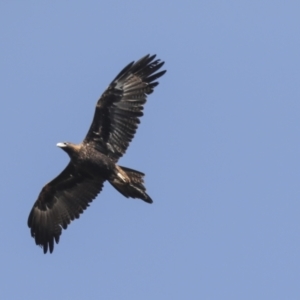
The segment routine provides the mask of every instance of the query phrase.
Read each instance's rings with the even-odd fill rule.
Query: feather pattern
[[[69,164],[62,173],[44,187],[30,213],[28,220],[28,225],[31,229],[31,234],[34,238],[37,245],[43,246],[44,252],[45,254],[49,248],[50,253],[52,253],[54,246],[54,240],[58,243],[62,230],[67,228],[71,221],[79,217],[82,212],[89,206],[89,204],[97,195],[102,189],[104,180],[98,177],[87,176],[87,174],[81,174],[76,171],[72,163]],[[76,176],[73,176],[76,172]]]
[[[110,158],[116,161],[125,153],[130,143],[134,136],[140,122],[139,118],[143,115],[143,108],[147,99],[147,95],[151,94],[153,90],[159,83],[154,81],[162,76],[167,71],[162,71],[155,73],[165,64],[159,60],[155,60],[156,55],[148,55],[135,62],[133,62],[124,68],[112,82],[100,98],[97,103],[93,121],[84,142],[89,143],[93,142],[102,149],[103,149]]]

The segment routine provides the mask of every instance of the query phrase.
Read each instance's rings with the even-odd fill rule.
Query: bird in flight
[[[58,243],[63,229],[67,228],[71,221],[80,216],[93,200],[101,191],[106,180],[125,197],[137,198],[149,203],[153,202],[146,190],[143,179],[144,174],[135,170],[117,165],[118,160],[126,151],[137,129],[147,98],[158,84],[156,80],[165,74],[166,70],[157,72],[165,62],[155,59],[156,55],[147,55],[137,61],[129,63],[114,79],[97,102],[94,117],[91,125],[85,138],[81,144],[73,144],[69,142],[58,143],[57,145],[69,155],[70,161],[66,167],[58,176],[43,187],[28,217],[28,226],[31,232],[31,236],[35,239],[35,243],[43,248],[44,253],[53,252],[54,242]]]

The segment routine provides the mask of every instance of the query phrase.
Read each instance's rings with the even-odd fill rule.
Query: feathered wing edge
[[[36,244],[42,247],[45,254],[48,250],[52,254],[54,247],[54,241],[58,243],[63,229],[67,228],[71,221],[79,217],[92,201],[100,192],[102,188],[104,180],[97,178],[88,177],[85,175],[77,174],[70,163],[64,171],[48,184],[44,186],[28,217],[28,226],[31,230],[31,235],[35,240]]]
[[[115,82],[120,81],[130,74],[133,74],[138,75],[143,79],[145,79],[149,75],[154,73],[164,65],[164,62],[158,59],[154,61],[156,57],[156,55],[149,55],[149,54],[134,62],[134,61],[130,63],[119,72],[119,73],[114,79],[109,86],[113,86]],[[148,77],[147,81],[144,82],[150,82],[155,80],[162,76],[162,75],[166,73],[166,70],[164,70],[160,72],[155,74],[151,77]],[[157,86],[158,84],[157,82],[153,87]]]

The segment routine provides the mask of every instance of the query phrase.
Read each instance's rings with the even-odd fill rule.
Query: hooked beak
[[[64,143],[57,143],[56,146],[62,148],[66,147],[66,144]]]

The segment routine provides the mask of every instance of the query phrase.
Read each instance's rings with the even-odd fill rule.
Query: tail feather
[[[117,166],[117,170],[122,173],[121,174],[114,176],[109,181],[115,189],[116,189],[123,195],[128,198],[128,197],[141,199],[148,203],[154,203],[150,196],[146,193],[146,189],[144,185],[143,177],[146,175],[144,173],[131,169],[125,167]]]

